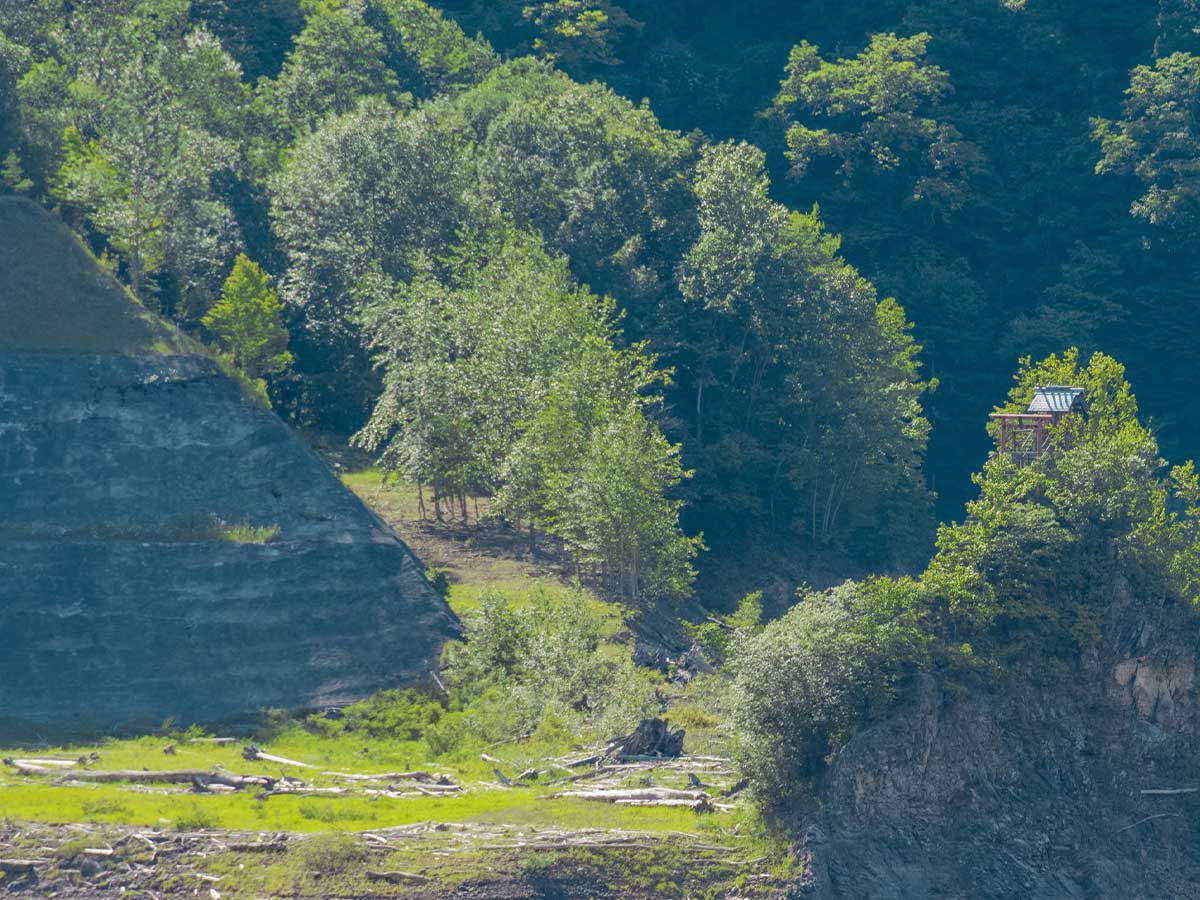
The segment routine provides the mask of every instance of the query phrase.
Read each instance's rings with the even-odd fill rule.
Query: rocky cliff
[[[1115,584],[1105,636],[1078,664],[1030,663],[998,680],[995,691],[952,692],[929,676],[918,680],[906,709],[854,738],[834,761],[821,788],[821,810],[810,818],[803,840],[810,864],[809,895],[826,900],[924,900],[930,898],[1061,900],[1158,900],[1200,897],[1200,847],[1194,833],[1200,815],[1200,758],[1196,655],[1200,630],[1194,610],[1168,608]]]
[[[453,615],[425,580],[421,564],[393,533],[341,485],[325,465],[277,416],[245,399],[238,386],[202,354],[178,354],[187,343],[135,306],[54,221],[29,204],[4,201],[0,214],[24,223],[0,264],[0,313],[7,322],[35,319],[26,307],[42,303],[47,320],[24,335],[10,327],[0,341],[0,719],[109,726],[178,717],[182,721],[216,720],[251,713],[262,707],[316,707],[348,701],[427,673],[455,626]],[[71,310],[96,324],[82,339],[73,327],[53,329],[55,319],[75,323]],[[122,324],[115,335],[98,333],[113,323],[113,310]],[[49,244],[60,256],[53,261],[38,256]]]

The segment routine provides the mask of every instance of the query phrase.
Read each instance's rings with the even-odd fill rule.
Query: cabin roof
[[[1035,388],[1034,396],[1027,410],[1028,413],[1046,413],[1057,414],[1080,411],[1083,407],[1085,390],[1079,387],[1058,385],[1048,385]]]

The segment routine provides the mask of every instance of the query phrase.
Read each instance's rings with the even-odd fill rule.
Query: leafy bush
[[[494,740],[535,729],[550,714],[580,727],[608,731],[634,721],[649,707],[654,690],[649,676],[626,661],[614,661],[604,649],[604,621],[594,602],[575,594],[555,598],[538,589],[519,608],[502,594],[485,595],[477,612],[465,619],[467,643],[448,646],[446,656],[447,677],[453,692],[453,703],[463,710],[465,728],[481,738]]]
[[[752,780],[754,792],[770,813],[779,813],[803,798],[809,780],[823,769],[827,761],[865,722],[889,709],[904,675],[918,667],[926,660],[926,642],[916,619],[916,584],[910,580],[875,579],[859,583],[849,582],[827,591],[807,593],[787,614],[741,644],[737,654],[732,714],[739,731],[738,759],[743,770]]]
[[[434,698],[411,689],[382,691],[366,699],[347,706],[339,719],[311,716],[305,725],[311,730],[330,735],[345,733],[361,733],[374,738],[415,741],[420,739],[429,727],[437,723],[445,712],[444,707]]]

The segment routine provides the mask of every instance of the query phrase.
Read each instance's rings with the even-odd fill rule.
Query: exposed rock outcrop
[[[854,738],[835,759],[820,790],[821,810],[810,818],[803,837],[811,868],[809,895],[826,900],[914,900],[934,897],[1129,900],[1200,897],[1200,849],[1192,827],[1200,818],[1200,793],[1162,793],[1200,786],[1200,749],[1195,744],[1197,616],[1193,612],[1130,602],[1128,588],[1118,586],[1105,641],[1074,670],[1051,662],[1018,673],[994,693],[950,694],[932,676],[920,678],[905,709]]]
[[[314,707],[342,703],[427,673],[456,624],[447,606],[426,581],[421,564],[393,532],[342,486],[319,457],[275,415],[249,401],[212,361],[201,355],[158,355],[142,345],[169,331],[137,306],[115,339],[124,342],[97,354],[80,349],[69,326],[60,347],[53,347],[54,331],[44,325],[31,351],[19,350],[19,334],[0,340],[0,719],[113,726],[143,722],[215,720],[252,713],[262,707]],[[62,266],[77,276],[65,286],[97,325],[111,321],[110,308],[133,303],[99,271],[58,225],[33,206],[5,201],[0,217],[14,213],[46,243],[71,256]],[[23,302],[16,293],[37,277],[39,296],[54,296],[42,269],[22,271],[19,254],[0,275],[0,313]],[[68,315],[68,303],[46,315]]]

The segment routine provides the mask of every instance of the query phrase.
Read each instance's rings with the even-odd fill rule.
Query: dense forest
[[[204,485],[188,496],[208,518],[153,525],[112,473],[77,479],[128,517],[38,539],[195,553],[195,572],[242,580],[184,593],[189,609],[220,598],[272,633],[267,653],[227,622],[182,628],[192,650],[225,640],[229,653],[333,682],[329,660],[431,651],[412,668],[319,709],[259,710],[254,741],[284,741],[285,757],[233,744],[168,723],[112,753],[131,755],[108,782],[153,780],[151,769],[202,758],[219,769],[171,773],[203,795],[213,775],[269,790],[225,797],[224,818],[194,817],[192,831],[372,828],[379,808],[427,822],[548,822],[553,837],[650,821],[672,836],[704,835],[703,852],[766,860],[820,898],[956,896],[979,879],[978,896],[1103,897],[1194,895],[1199,880],[1196,731],[1200,726],[1200,476],[1188,458],[1200,447],[1200,394],[1191,383],[1200,301],[1200,0],[908,0],[709,3],[697,0],[0,0],[0,195],[0,219],[50,232],[35,265],[70,264],[69,296],[102,285],[106,300],[73,325],[85,332],[112,310],[154,329],[123,353],[218,382],[236,413],[287,438],[307,467],[265,465],[284,438],[235,443],[238,521],[216,518]],[[0,790],[29,791],[16,819],[167,824],[161,808],[48,807],[26,781],[102,775],[93,757],[67,751],[39,762],[6,757]],[[413,642],[407,649],[359,621],[353,649],[324,634],[290,645],[292,625],[348,619],[365,574],[346,549],[357,539],[407,596],[374,609]],[[27,589],[55,659],[100,663],[61,635],[109,612],[66,603],[54,572]],[[210,438],[125,424],[124,386],[108,404],[122,441],[160,455],[222,466]],[[1020,415],[1047,384],[1081,388],[1080,403],[1039,420],[1036,453],[1004,452],[997,420]],[[341,580],[328,592],[287,569],[311,529]],[[10,494],[30,507],[27,473],[49,471],[71,448],[51,447],[33,467],[0,443]],[[225,766],[268,761],[316,781],[236,776]],[[47,428],[15,399],[0,435]],[[230,574],[216,549],[245,556],[270,584]],[[25,288],[10,293],[63,318],[69,301]],[[166,563],[138,583],[149,597],[176,574]],[[309,790],[311,814],[264,797]],[[354,534],[326,511],[335,502],[359,516]],[[205,436],[226,426],[221,413],[206,413]],[[422,637],[421,611],[445,630]],[[40,314],[21,307],[14,332]]]
[[[931,548],[935,518],[956,518],[990,442],[982,424],[1018,358],[1073,346],[1110,352],[1130,367],[1164,448],[1175,454],[1195,446],[1194,393],[1182,374],[1194,325],[1196,104],[1200,94],[1200,11],[1188,0],[1104,7],[1063,0],[712,5],[688,2],[446,3],[442,9],[414,0],[283,0],[251,5],[212,0],[99,0],[82,4],[5,0],[0,17],[0,147],[5,188],[55,205],[141,300],[226,353],[298,425],[348,436],[420,488],[432,516],[466,515],[467,497],[489,495],[512,524],[549,534],[625,596],[687,596],[696,574],[747,558],[804,572],[917,569]]]

